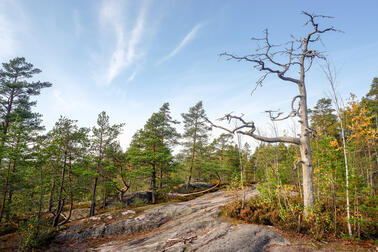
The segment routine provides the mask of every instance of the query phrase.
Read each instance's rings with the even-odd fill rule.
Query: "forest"
[[[39,81],[40,70],[23,57],[17,57],[3,63],[0,72],[0,236],[16,233],[21,250],[41,249],[60,232],[70,228],[74,209],[84,209],[85,217],[90,219],[101,214],[121,209],[132,210],[142,206],[158,206],[174,202],[189,200],[210,191],[243,192],[249,188],[257,189],[258,194],[248,199],[241,197],[225,205],[220,215],[245,223],[269,225],[292,234],[310,236],[315,240],[325,242],[331,239],[339,239],[376,244],[378,234],[377,209],[377,179],[378,77],[371,76],[371,83],[355,83],[371,87],[361,99],[352,93],[348,98],[339,97],[336,85],[336,71],[321,51],[308,48],[318,41],[323,33],[338,31],[332,27],[320,29],[317,18],[329,18],[303,12],[311,30],[304,37],[293,41],[280,48],[270,42],[268,30],[264,31],[263,38],[253,38],[260,45],[254,54],[239,56],[225,52],[220,55],[226,59],[250,64],[262,74],[253,91],[262,87],[264,80],[271,75],[280,80],[298,86],[298,95],[292,98],[290,112],[285,117],[284,112],[265,110],[270,120],[271,133],[264,131],[241,114],[229,113],[218,119],[208,117],[202,100],[181,112],[181,118],[172,118],[170,103],[166,102],[154,111],[141,128],[135,132],[127,149],[121,148],[120,135],[128,129],[128,122],[114,124],[106,111],[98,111],[97,124],[82,128],[78,120],[61,116],[52,129],[45,130],[41,114],[35,109],[40,93],[54,87],[54,83]],[[315,60],[325,60],[326,64],[322,69],[330,90],[330,96],[318,97],[315,107],[307,108],[306,75]],[[146,202],[137,199],[132,207],[128,202],[135,193],[147,193],[152,197]],[[278,129],[278,121],[288,120],[298,118],[291,129]],[[187,195],[179,200],[171,200],[170,195]],[[197,184],[209,185],[205,191],[197,190]],[[256,148],[246,141],[253,138]]]
[[[104,111],[98,115],[97,124],[90,128],[79,127],[76,120],[60,117],[51,131],[44,133],[40,114],[33,111],[38,96],[43,89],[52,87],[52,83],[29,80],[42,71],[22,58],[15,58],[4,64],[1,70],[1,175],[0,179],[1,197],[0,220],[3,231],[17,226],[23,232],[25,243],[30,247],[42,233],[69,222],[71,210],[81,202],[88,202],[88,215],[92,216],[106,209],[108,200],[123,198],[127,193],[148,190],[153,192],[152,203],[158,203],[162,196],[181,184],[189,185],[196,181],[216,183],[219,179],[223,185],[236,188],[257,183],[261,193],[259,202],[251,202],[243,207],[240,202],[229,206],[231,215],[248,221],[287,226],[295,225],[303,210],[302,168],[295,165],[300,156],[298,145],[281,143],[273,144],[261,142],[254,151],[246,142],[242,147],[232,134],[224,133],[215,138],[210,138],[212,126],[208,122],[205,109],[200,101],[181,114],[182,118],[171,118],[169,103],[164,103],[145,123],[144,127],[135,133],[128,149],[123,151],[117,137],[126,129],[125,124],[111,124],[109,116]],[[315,207],[309,221],[317,224],[310,231],[319,236],[332,235],[336,237],[347,236],[347,223],[351,225],[352,236],[359,239],[375,239],[377,235],[376,209],[377,205],[376,197],[377,147],[376,143],[378,78],[373,78],[369,92],[359,101],[352,94],[338,116],[330,98],[321,98],[313,108],[309,109],[310,121],[313,132],[311,136],[311,146],[313,153]],[[255,216],[250,209],[261,207],[261,203],[271,210],[278,209],[277,216]],[[349,168],[349,184],[346,188],[345,164],[340,124],[345,130],[345,147]],[[349,194],[350,217],[348,221],[346,213],[346,189]],[[69,216],[61,215],[64,207],[69,207]],[[176,128],[179,123],[183,124],[184,132],[178,132]],[[173,150],[179,145],[183,147],[175,155]]]

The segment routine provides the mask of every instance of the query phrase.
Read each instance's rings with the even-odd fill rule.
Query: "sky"
[[[218,55],[223,52],[245,55],[254,53],[258,45],[250,37],[261,37],[264,29],[268,29],[272,42],[279,44],[291,40],[291,35],[301,37],[308,31],[302,11],[331,16],[335,19],[320,20],[322,25],[335,27],[343,32],[324,34],[317,48],[326,54],[337,70],[337,92],[345,101],[352,92],[360,98],[368,92],[372,78],[378,76],[378,0],[356,1],[332,0],[300,1],[185,0],[124,0],[68,0],[64,1],[50,0],[0,0],[0,62],[6,62],[15,57],[22,57],[42,70],[35,80],[48,81],[54,85],[42,91],[35,110],[43,115],[43,124],[49,131],[61,115],[78,121],[79,126],[93,127],[101,110],[109,114],[111,123],[125,123],[124,133],[119,137],[122,147],[127,148],[132,136],[164,102],[169,102],[173,118],[180,120],[182,114],[202,99],[208,118],[214,120],[229,112],[243,113],[246,120],[253,120],[265,135],[272,134],[272,128],[264,110],[288,111],[291,99],[297,94],[296,85],[278,80],[273,76],[265,80],[264,85],[251,94],[261,73],[248,63],[229,61]],[[329,95],[330,86],[321,70],[322,62],[315,62],[307,77],[308,106],[313,107],[318,99]],[[289,134],[293,120],[277,124],[280,131]]]

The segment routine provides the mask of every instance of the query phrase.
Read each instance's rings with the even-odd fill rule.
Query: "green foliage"
[[[45,226],[42,225],[37,217],[29,217],[24,223],[20,224],[18,230],[18,234],[20,238],[20,242],[19,247],[23,250],[28,250],[37,248],[41,248],[49,244],[52,239],[56,236],[57,230],[51,227]]]
[[[333,135],[333,136],[337,135],[337,117],[334,113],[335,111],[332,107],[332,100],[328,98],[320,98],[314,108],[315,109],[309,110],[310,114],[310,120],[312,128],[312,129],[316,131],[316,134],[323,136],[324,135]]]
[[[279,144],[275,145],[270,144],[258,146],[251,158],[253,178],[259,181],[259,187],[260,195],[256,202],[251,200],[247,209],[232,210],[231,213],[237,213],[237,217],[249,222],[258,223],[271,223],[281,228],[310,234],[317,239],[324,239],[328,237],[343,237],[347,232],[345,172],[343,150],[338,122],[330,100],[324,98],[319,100],[316,106],[311,112],[311,127],[314,131],[311,143],[313,154],[315,205],[307,219],[300,221],[303,209],[301,202],[302,195],[301,166],[293,167],[299,157],[299,151],[296,146]],[[365,97],[360,103],[353,97],[342,112],[342,119],[346,125],[347,155],[349,162],[349,194],[352,232],[355,239],[377,239],[377,223],[376,219],[377,207],[376,186],[377,182],[376,149],[376,125],[374,120],[375,116]],[[374,92],[373,87],[368,96],[372,99]],[[279,211],[278,217],[274,214],[270,216],[275,211]]]
[[[30,100],[32,96],[40,95],[41,88],[51,87],[52,84],[48,82],[32,81],[34,82],[27,81],[42,71],[40,69],[36,68],[30,63],[26,62],[25,58],[13,58],[7,63],[2,64],[3,67],[0,71],[0,104],[2,105],[0,109],[0,117],[5,121],[1,125],[1,129],[5,135],[10,124],[18,118],[27,126],[31,128],[40,128],[40,115],[31,111],[31,108],[36,105],[36,102]]]
[[[326,205],[318,202],[308,217],[303,219],[303,203],[299,196],[293,196],[282,198],[281,204],[277,197],[267,197],[259,196],[246,202],[245,206],[243,208],[241,201],[232,202],[224,207],[224,211],[226,215],[251,223],[275,226],[284,230],[307,234],[318,240],[326,240],[330,238],[330,234],[336,236],[335,227],[339,227],[339,235],[346,230],[345,224],[345,220],[334,216],[332,207]]]
[[[152,115],[145,124],[143,129],[137,131],[133,138],[129,148],[126,153],[127,159],[132,168],[131,171],[134,176],[145,176],[150,177],[150,187],[153,191],[157,189],[157,178],[159,177],[160,186],[158,187],[162,188],[163,184],[164,175],[175,170],[177,166],[173,159],[170,147],[176,142],[178,135],[176,131],[171,125],[177,122],[172,120],[169,114],[169,108],[166,102],[158,112],[153,114]],[[166,178],[164,182],[168,182]],[[159,171],[160,176],[157,175]]]
[[[188,177],[187,184],[190,184],[193,172],[197,172],[197,176],[201,176],[202,172],[201,163],[197,158],[202,152],[207,144],[208,138],[208,134],[211,129],[207,124],[205,119],[206,115],[205,111],[203,107],[202,100],[192,107],[190,107],[188,113],[182,113],[181,115],[184,120],[184,133],[183,135],[184,141],[183,145],[185,146],[184,152],[187,158],[186,158],[188,170]]]
[[[40,94],[42,89],[51,86],[49,82],[31,81],[41,71],[21,58],[15,58],[0,69],[0,148],[0,211],[1,233],[14,231],[14,226],[18,223],[22,249],[37,248],[54,236],[54,229],[50,228],[52,220],[43,214],[45,208],[51,213],[57,213],[61,203],[63,211],[68,211],[71,204],[75,207],[81,202],[93,199],[91,206],[95,209],[95,201],[102,200],[105,208],[107,200],[112,203],[130,192],[151,189],[158,199],[166,199],[165,194],[174,189],[189,190],[183,183],[193,180],[215,183],[219,180],[231,190],[239,189],[243,185],[258,182],[259,196],[243,204],[239,201],[231,203],[224,208],[227,215],[249,222],[276,226],[283,229],[311,235],[317,239],[324,239],[328,237],[343,237],[347,232],[345,170],[339,123],[330,99],[321,98],[310,112],[311,130],[311,143],[314,171],[313,175],[316,204],[307,218],[303,219],[302,169],[300,165],[295,166],[300,156],[299,149],[296,145],[278,144],[261,144],[252,152],[250,146],[236,145],[231,134],[222,134],[210,141],[210,129],[205,120],[206,114],[201,101],[182,114],[185,133],[180,135],[175,128],[178,122],[171,117],[169,103],[164,103],[161,108],[148,119],[143,128],[135,133],[129,148],[125,152],[117,140],[125,124],[110,124],[108,115],[104,112],[99,113],[96,126],[91,129],[79,127],[76,120],[60,117],[52,130],[45,134],[41,133],[40,115],[32,110],[36,102],[32,99]],[[350,221],[354,239],[369,240],[377,239],[378,228],[377,223],[378,201],[377,196],[377,87],[378,79],[374,78],[369,92],[359,102],[353,97],[342,110],[341,117],[346,129],[346,149],[350,170],[349,177]],[[175,149],[180,142],[180,153],[173,155]]]

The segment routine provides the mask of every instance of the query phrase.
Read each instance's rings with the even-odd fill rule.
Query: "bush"
[[[20,238],[20,249],[27,250],[35,248],[40,248],[50,243],[50,242],[55,236],[57,231],[53,228],[44,226],[42,223],[38,224],[38,218],[34,217],[30,217],[32,218],[27,219],[24,223],[20,225],[18,230],[18,234]]]
[[[290,196],[280,201],[276,198],[270,198],[268,201],[266,197],[259,196],[246,202],[243,209],[242,206],[241,201],[235,201],[228,204],[223,208],[226,215],[250,223],[276,226],[277,227],[284,230],[299,232],[305,234],[311,235],[318,240],[329,238],[331,234],[335,235],[335,230],[334,226],[335,220],[332,207],[323,203],[317,203],[312,211],[307,218],[303,219],[303,205],[299,196]],[[341,235],[345,225],[342,218],[337,218],[336,221],[339,228],[339,235]]]
[[[239,199],[238,201],[234,201],[228,204],[224,207],[224,211],[227,216],[235,218],[238,218],[239,216],[242,205],[241,201]]]

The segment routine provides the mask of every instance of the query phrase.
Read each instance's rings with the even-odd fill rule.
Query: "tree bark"
[[[66,143],[64,153],[64,161],[62,169],[61,178],[61,182],[59,190],[58,199],[58,204],[54,219],[53,220],[53,227],[57,227],[59,223],[59,219],[61,212],[63,208],[64,203],[64,199],[62,199],[62,197],[64,186],[65,175],[67,162],[68,144],[69,143]]]
[[[193,139],[193,143],[191,157],[190,167],[189,174],[187,182],[187,187],[189,187],[191,180],[192,176],[192,172],[194,164],[195,154],[196,148],[197,132],[197,120],[195,123],[195,127]]]
[[[0,223],[1,223],[5,209],[6,202],[6,198],[8,191],[8,187],[10,172],[10,164],[9,162],[8,167],[6,180],[5,182],[3,192],[3,198],[1,207],[0,212]]]
[[[12,184],[8,182],[9,191],[8,194],[7,205],[10,206],[12,202],[12,198],[14,190],[12,187]],[[12,174],[14,175],[16,171],[16,164],[14,159],[12,166],[11,173]],[[9,220],[10,218],[10,211],[6,211],[6,219]]]
[[[104,187],[103,202],[103,207],[101,208],[105,209],[106,208],[107,200],[107,194],[106,185],[104,181]]]
[[[152,204],[155,204],[156,202],[155,194],[156,190],[156,164],[153,164],[153,169],[151,178],[151,182],[152,196]]]
[[[5,119],[3,125],[4,129],[3,127],[4,138],[7,134],[7,133],[9,125],[9,117],[12,109],[14,97],[14,88],[12,88],[10,95],[10,97],[8,99],[8,104],[6,112]],[[16,79],[15,79],[14,83],[18,80]]]
[[[304,207],[304,215],[307,216],[310,209],[312,209],[314,202],[313,174],[312,158],[312,154],[310,142],[310,129],[308,121],[307,106],[307,99],[306,90],[304,82],[304,69],[302,68],[303,73],[301,73],[301,82],[299,85],[299,89],[301,96],[299,113],[301,125],[300,142],[300,151],[302,163],[303,177],[303,185]]]
[[[99,174],[97,174],[94,181],[93,185],[91,202],[89,218],[95,215],[96,199],[96,191],[97,187],[98,179]],[[103,156],[103,133],[101,132],[100,136],[100,140],[99,153],[98,160],[96,168],[96,172],[98,173],[100,172],[101,164]]]
[[[53,199],[55,187],[55,181],[56,180],[52,179],[52,184],[50,192],[49,201],[48,208],[48,212],[51,212],[52,211],[53,203]]]
[[[89,217],[91,217],[95,215],[96,199],[96,190],[98,179],[97,175],[94,180],[92,192],[91,204],[90,209]]]
[[[72,213],[74,200],[73,199],[72,181],[71,178],[72,169],[71,164],[71,157],[69,163],[68,177],[69,189],[70,205],[68,215],[62,222],[58,224],[59,226],[64,224],[68,222],[70,220]]]
[[[159,182],[159,189],[162,189],[162,185],[163,173],[162,168],[163,170],[163,166],[162,165],[160,169]]]
[[[375,191],[374,174],[374,166],[372,165],[372,161],[373,159],[371,153],[371,147],[369,143],[368,148],[368,153],[369,161],[368,159],[369,165],[369,177],[370,181],[368,183],[370,182],[371,190],[371,195],[374,196],[375,196]]]

